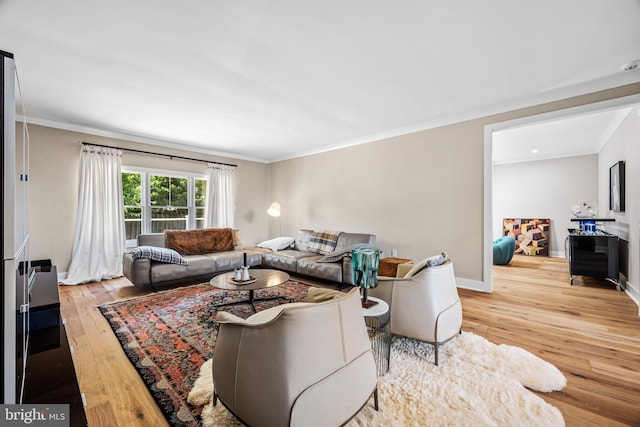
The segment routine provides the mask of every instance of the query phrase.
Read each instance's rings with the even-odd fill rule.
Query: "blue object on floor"
[[[493,265],[505,265],[509,263],[514,255],[516,243],[515,239],[511,236],[505,236],[495,240],[493,243]]]

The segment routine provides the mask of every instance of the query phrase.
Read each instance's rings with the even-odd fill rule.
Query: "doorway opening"
[[[532,134],[541,129],[568,124],[572,121],[578,123],[591,117],[610,115],[612,119],[616,117],[625,117],[625,110],[629,111],[640,103],[640,95],[633,95],[614,99],[522,118],[501,122],[493,123],[485,126],[484,149],[484,239],[483,278],[484,290],[491,292],[493,287],[492,242],[502,232],[495,223],[501,222],[501,218],[496,219],[494,215],[495,207],[494,198],[495,184],[494,155],[500,147],[500,137],[518,134],[525,135],[529,130]],[[532,153],[535,147],[527,146],[527,139],[522,136],[523,146],[519,149],[512,145],[512,156],[515,162],[526,162],[527,158],[536,160],[530,156],[524,158],[524,154],[534,155],[543,153]],[[556,158],[569,157],[570,153],[559,150],[560,154],[556,154]],[[569,222],[571,204],[562,215]],[[564,250],[552,249],[553,255],[558,256],[563,256]],[[556,149],[567,148],[558,145]],[[597,156],[597,151],[590,153]],[[557,240],[553,247],[557,246]],[[606,140],[601,143],[606,144]]]

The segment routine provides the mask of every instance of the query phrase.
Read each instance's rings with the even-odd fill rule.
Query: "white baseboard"
[[[625,291],[626,293],[629,297],[638,307],[638,314],[640,317],[640,293],[638,290],[638,286],[631,285],[628,281],[625,287]]]
[[[456,278],[456,283],[457,287],[476,291],[487,292],[491,292],[491,291],[486,283],[481,281],[462,278]]]
[[[550,251],[550,257],[557,258],[566,258],[565,256],[565,252],[563,251]]]

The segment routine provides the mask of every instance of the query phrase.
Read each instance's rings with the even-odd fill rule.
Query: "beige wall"
[[[199,154],[73,132],[29,124],[30,148],[30,193],[29,197],[30,251],[30,259],[51,258],[59,272],[66,272],[71,259],[76,217],[78,190],[78,172],[81,142],[85,142],[137,149],[201,159],[211,161],[220,161],[239,165],[235,172],[238,191],[235,221],[247,243],[256,243],[267,238],[267,220],[265,212],[267,207],[268,165],[259,163]],[[128,152],[123,152],[122,165],[201,173],[207,173],[206,163],[172,159]],[[22,138],[22,126],[17,126],[17,138]]]
[[[471,288],[483,280],[483,226],[484,126],[488,124],[639,93],[640,83],[593,94],[383,140],[376,142],[267,165],[258,163],[184,152],[125,141],[30,125],[31,157],[30,218],[32,259],[51,258],[61,272],[66,271],[71,257],[77,202],[77,173],[81,141],[147,150],[240,164],[237,172],[238,194],[235,225],[241,229],[247,243],[253,243],[277,235],[279,220],[266,217],[265,208],[275,199],[282,204],[282,234],[293,236],[299,228],[332,229],[375,233],[385,256],[390,256],[392,249],[398,249],[398,256],[417,260],[446,250],[454,261],[457,275],[464,286],[466,280]],[[123,164],[173,170],[205,172],[204,164],[124,153]],[[21,127],[17,126],[17,138],[21,138]]]
[[[482,159],[482,142],[474,143],[472,123],[446,127],[274,164],[272,187],[282,205],[283,232],[290,234],[299,228],[334,229],[345,231],[375,233],[385,256],[391,256],[391,249],[398,249],[398,256],[417,259],[446,250],[460,265],[461,272],[481,269],[481,259],[464,250],[465,246],[480,247],[482,234],[468,231],[482,229],[482,218],[471,209],[466,215],[457,215],[451,211],[462,206],[482,206],[482,179],[470,182],[460,177],[477,176],[482,177],[482,162],[467,161],[471,158]]]
[[[281,201],[283,212],[283,232],[291,235],[297,228],[332,229],[375,233],[385,256],[390,256],[392,249],[398,249],[398,256],[418,260],[445,250],[454,261],[459,284],[480,288],[483,280],[483,255],[485,238],[483,230],[484,129],[485,125],[640,93],[640,83],[614,89],[424,131],[325,153],[274,163],[271,172],[271,198]]]

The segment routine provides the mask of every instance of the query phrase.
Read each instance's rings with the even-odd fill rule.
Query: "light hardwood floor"
[[[567,386],[563,391],[539,395],[562,411],[567,426],[640,426],[640,320],[637,307],[625,293],[616,291],[614,285],[591,279],[577,278],[569,287],[567,262],[563,259],[516,256],[509,266],[495,267],[494,292],[489,294],[460,289],[464,315],[463,330],[476,333],[497,344],[517,345],[556,365],[567,376]],[[74,351],[73,358],[81,390],[86,400],[86,410],[89,426],[166,426],[166,422],[140,378],[124,354],[109,326],[96,307],[103,303],[146,294],[130,285],[126,279],[116,279],[99,283],[60,287],[61,310],[66,323],[68,337]]]

